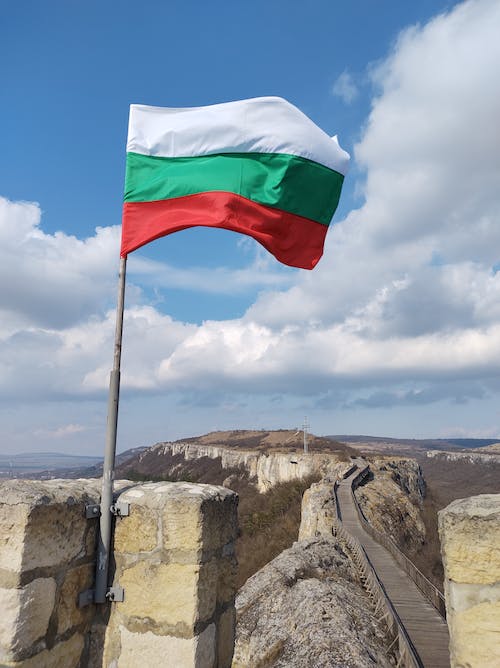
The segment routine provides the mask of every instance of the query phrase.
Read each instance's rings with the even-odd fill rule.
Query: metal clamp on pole
[[[119,502],[111,505],[110,510],[111,514],[117,517],[128,517],[130,513],[130,504],[127,502]]]

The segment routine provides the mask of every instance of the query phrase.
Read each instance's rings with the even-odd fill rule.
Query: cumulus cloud
[[[64,327],[86,319],[107,307],[116,290],[115,276],[119,243],[119,227],[97,228],[94,236],[84,240],[63,233],[47,234],[40,228],[41,210],[37,203],[23,202],[12,202],[0,196],[0,283],[8,288],[0,291],[0,309],[4,314],[3,323],[0,327],[0,334],[22,324],[52,327]]]
[[[471,0],[421,26],[412,27],[401,34],[390,54],[371,73],[376,92],[366,127],[353,155],[363,174],[359,187],[364,203],[330,229],[323,259],[314,272],[281,274],[266,264],[257,268],[257,280],[246,270],[204,274],[205,290],[224,294],[244,290],[250,285],[266,288],[241,319],[196,325],[181,323],[138,300],[126,310],[123,387],[129,392],[154,394],[181,392],[195,403],[248,393],[299,395],[326,409],[335,403],[351,408],[431,404],[446,399],[460,403],[498,390],[493,381],[500,368],[500,277],[498,271],[500,256],[500,135],[497,127],[500,116],[500,89],[495,84],[500,63],[500,4],[494,0]],[[83,241],[63,234],[47,235],[41,231],[38,205],[0,201],[0,236],[6,220],[15,221],[16,234],[0,244],[0,278],[20,275],[12,293],[3,295],[3,352],[0,358],[0,392],[5,396],[14,391],[61,396],[102,396],[107,384],[115,314],[105,308],[110,291],[113,295],[117,232],[114,228],[96,230],[95,236]],[[132,276],[138,282],[187,281],[186,272],[138,257],[131,262]],[[348,73],[339,87],[347,102],[355,93]]]

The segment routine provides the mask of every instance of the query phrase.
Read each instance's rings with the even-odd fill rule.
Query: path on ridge
[[[339,483],[337,497],[342,524],[349,533],[356,538],[365,550],[372,564],[403,624],[425,668],[450,668],[449,647],[449,636],[446,622],[397,563],[389,552],[372,538],[362,527],[352,497],[351,487],[353,479],[359,474],[359,467],[349,477]]]

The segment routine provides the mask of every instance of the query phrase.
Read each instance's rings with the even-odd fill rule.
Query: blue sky
[[[314,433],[367,433],[411,437],[459,435],[500,436],[499,385],[500,284],[497,279],[499,146],[495,127],[500,109],[500,95],[494,83],[500,62],[498,2],[483,0],[462,3],[431,1],[325,2],[146,2],[20,2],[3,8],[0,27],[1,101],[3,130],[0,169],[1,298],[0,373],[2,440],[6,451],[47,450],[99,453],[104,438],[107,378],[111,357],[128,105],[193,106],[263,95],[281,95],[297,105],[353,155],[352,166],[320,266],[311,273],[280,266],[251,240],[221,230],[193,229],[155,242],[130,256],[119,449],[221,428],[295,427],[307,413]]]

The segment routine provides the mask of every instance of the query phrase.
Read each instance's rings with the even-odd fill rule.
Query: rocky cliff
[[[421,515],[421,507],[425,494],[425,482],[419,465],[415,460],[406,458],[387,458],[383,457],[370,461],[370,468],[371,476],[360,486],[355,490],[355,494],[364,515],[374,528],[392,538],[395,543],[405,551],[412,552],[418,551],[425,541],[426,531]]]
[[[236,599],[237,619],[237,632],[233,668],[263,667],[270,668],[302,668],[309,666],[316,668],[366,668],[374,666],[386,667],[394,665],[387,650],[390,643],[384,626],[373,614],[370,600],[362,586],[352,561],[335,539],[319,539],[297,542],[249,579],[240,591]]]
[[[437,450],[426,452],[426,457],[430,459],[435,459],[443,461],[462,462],[473,464],[481,463],[482,464],[500,464],[500,453],[496,444],[490,448],[482,448],[474,451],[458,452],[450,452]]]
[[[309,453],[265,452],[205,444],[182,442],[166,442],[156,444],[138,456],[137,461],[139,465],[146,457],[150,460],[172,457],[188,461],[204,458],[215,459],[220,459],[222,468],[230,470],[239,469],[245,471],[251,479],[255,480],[259,491],[264,492],[278,483],[304,478],[317,474],[325,475],[330,474],[334,475],[345,466],[335,454],[321,453]]]

